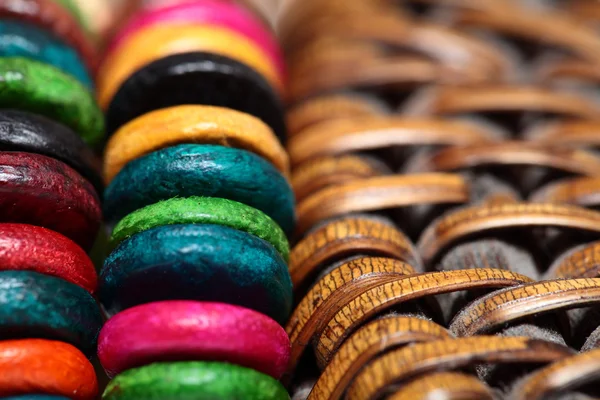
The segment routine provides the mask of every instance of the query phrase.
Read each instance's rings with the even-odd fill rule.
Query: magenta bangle
[[[276,322],[263,314],[242,307],[220,303],[188,301],[165,301],[145,304],[128,309],[112,317],[101,330],[98,341],[98,357],[110,378],[125,370],[159,361],[205,360],[210,361],[224,361],[254,369],[279,379],[286,369],[290,354],[290,341],[284,329]]]
[[[243,35],[253,42],[267,54],[279,72],[283,82],[286,77],[285,63],[283,56],[274,35],[252,14],[236,3],[213,0],[204,0],[195,2],[186,2],[158,8],[150,8],[134,16],[121,30],[108,46],[108,54],[119,46],[124,40],[137,31],[156,24],[191,23],[206,25],[215,25],[224,27]]]

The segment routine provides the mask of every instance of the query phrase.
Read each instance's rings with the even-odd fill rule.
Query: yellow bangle
[[[232,58],[249,66],[265,77],[278,92],[283,94],[283,83],[279,78],[277,70],[266,53],[261,49],[243,36],[225,28],[210,26],[200,26],[193,24],[167,24],[152,26],[140,30],[129,37],[105,59],[99,71],[97,84],[98,102],[103,109],[107,108],[112,98],[122,83],[139,68],[158,59],[170,55],[195,51],[206,51]]]
[[[185,105],[162,109],[148,113],[126,124],[113,135],[107,145],[105,153],[104,172],[105,181],[108,184],[128,162],[154,151],[177,144],[189,143],[216,144],[248,150],[268,160],[287,178],[289,177],[289,160],[284,149],[271,129],[259,119],[248,114],[221,107],[194,105]]]

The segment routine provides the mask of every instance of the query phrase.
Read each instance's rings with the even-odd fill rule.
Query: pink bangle
[[[135,32],[144,28],[157,24],[192,23],[225,27],[245,36],[263,50],[269,57],[277,69],[284,82],[286,77],[286,72],[284,59],[278,44],[273,34],[252,14],[236,3],[219,0],[203,0],[192,2],[185,2],[158,8],[151,8],[141,12],[133,17],[129,21],[112,40],[107,49],[108,53],[112,52],[117,47],[128,37]]]
[[[229,362],[254,369],[279,379],[286,369],[290,354],[290,341],[285,331],[277,322],[258,312],[238,306],[220,303],[189,301],[163,301],[136,306],[117,314],[108,321],[101,330],[98,341],[98,357],[110,378],[125,370],[159,361],[208,360]]]

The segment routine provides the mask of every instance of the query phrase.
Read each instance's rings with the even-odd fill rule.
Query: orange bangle
[[[139,157],[162,148],[184,143],[216,144],[248,150],[268,160],[287,178],[289,177],[289,160],[284,149],[271,129],[259,119],[248,114],[221,107],[194,105],[185,105],[156,110],[135,119],[122,127],[112,136],[107,145],[105,153],[104,175],[107,185],[127,163]]]
[[[276,67],[270,60],[267,54],[244,36],[224,28],[212,26],[200,26],[192,24],[161,24],[140,30],[129,37],[106,58],[99,71],[97,86],[98,100],[101,107],[106,109],[115,93],[123,82],[138,69],[151,62],[169,55],[195,51],[206,51],[232,58],[249,66],[265,77],[279,92],[283,94],[283,83],[278,74]]]
[[[24,394],[37,393],[60,395],[77,400],[89,400],[94,399],[98,391],[98,385],[94,369],[89,360],[76,348],[69,344],[57,341],[38,339],[0,341],[0,396],[8,396]]]

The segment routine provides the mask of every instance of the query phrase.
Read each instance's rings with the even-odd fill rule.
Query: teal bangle
[[[272,244],[287,262],[289,258],[289,243],[283,231],[271,218],[259,210],[235,201],[219,198],[193,196],[188,198],[173,198],[150,205],[135,211],[123,218],[114,228],[111,238],[111,248],[116,247],[119,243],[140,232],[161,226],[179,224],[213,224],[226,226],[252,234]]]
[[[115,177],[105,191],[104,202],[104,214],[107,221],[116,222],[128,214],[145,206],[176,197],[202,196],[223,198],[236,201],[260,210],[276,221],[286,234],[290,234],[295,226],[295,218],[294,195],[291,187],[282,174],[269,162],[257,155],[245,150],[216,145],[181,144],[156,151],[129,162]]]
[[[293,288],[287,265],[281,256],[271,244],[253,235],[221,225],[188,225],[166,225],[141,232],[122,242],[108,257],[101,272],[99,295],[106,310],[111,314],[136,305],[165,300],[191,300],[221,302],[243,306],[265,314],[282,324],[287,321],[293,305]]]
[[[24,22],[20,22],[9,20],[2,20],[0,23],[0,57],[22,57],[49,64],[74,77],[88,89],[93,89],[93,83],[84,62],[78,53],[72,48],[54,36],[32,24]]]
[[[103,400],[199,400],[203,399],[236,400],[240,399],[249,400],[289,400],[289,396],[282,384],[270,376],[245,367],[219,362],[176,362],[172,363],[156,363],[126,371],[119,375],[109,383],[102,397]]]

